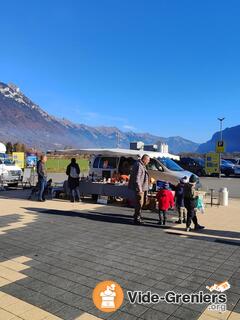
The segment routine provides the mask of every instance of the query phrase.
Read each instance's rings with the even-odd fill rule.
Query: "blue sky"
[[[138,132],[149,132],[162,136],[172,136],[179,135],[197,142],[205,142],[218,128],[217,116],[226,116],[224,127],[240,124],[240,2],[236,0],[227,1],[217,0],[90,0],[12,1],[1,1],[0,20],[1,29],[0,52],[0,81],[16,83],[26,95],[50,113],[60,117],[65,117],[76,122],[95,126],[99,125],[116,126],[123,130],[131,129]]]

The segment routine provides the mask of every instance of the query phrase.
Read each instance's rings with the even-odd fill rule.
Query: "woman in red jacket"
[[[169,190],[169,183],[165,182],[163,185],[162,189],[158,191],[156,198],[157,198],[159,210],[159,224],[161,225],[165,225],[166,221],[166,213],[169,209],[174,207],[174,198],[171,190]]]

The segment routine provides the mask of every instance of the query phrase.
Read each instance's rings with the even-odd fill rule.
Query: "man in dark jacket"
[[[185,184],[184,193],[184,203],[187,210],[187,216],[186,231],[191,231],[191,222],[193,222],[195,226],[195,230],[199,230],[204,228],[205,227],[198,224],[198,220],[196,215],[197,207],[197,201],[198,197],[196,193],[196,189],[195,188],[197,180],[196,176],[193,173],[190,178],[188,183]]]
[[[146,168],[147,164],[150,162],[150,158],[147,154],[142,156],[141,160],[136,161],[130,174],[129,187],[131,189],[135,192],[135,204],[134,223],[137,224],[142,224],[143,222],[141,215],[142,208],[146,202],[148,189],[149,189],[149,175]]]
[[[187,182],[187,178],[186,176],[182,178],[181,178],[179,183],[176,187],[176,207],[178,212],[179,218],[179,219],[175,222],[180,224],[183,223],[181,222],[186,223],[186,210],[184,202],[184,191],[185,185]]]
[[[37,163],[38,184],[39,188],[39,194],[38,201],[42,202],[45,201],[45,197],[44,195],[47,184],[47,174],[46,165],[47,159],[46,155],[41,155],[40,159]]]
[[[76,200],[78,203],[80,200],[79,185],[79,181],[80,169],[78,163],[77,163],[75,158],[73,158],[72,157],[71,162],[67,167],[66,173],[68,176],[68,183],[70,190],[70,198],[71,202],[74,202]]]

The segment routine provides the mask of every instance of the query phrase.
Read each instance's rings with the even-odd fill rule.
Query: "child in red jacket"
[[[174,207],[174,198],[171,190],[169,190],[169,185],[166,181],[166,183],[164,183],[162,189],[159,191],[158,192],[156,197],[158,202],[159,212],[159,224],[162,225],[162,224],[165,225],[166,221],[166,213],[169,209]],[[162,217],[163,215],[163,219],[162,221]]]

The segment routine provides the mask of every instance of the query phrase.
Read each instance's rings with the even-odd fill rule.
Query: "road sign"
[[[219,174],[220,170],[219,161],[220,163],[220,157],[219,153],[208,153],[206,154],[205,165],[205,170],[206,174],[210,175],[213,174]]]
[[[223,140],[219,140],[218,142],[217,140],[216,148],[216,152],[219,153],[224,153],[225,151],[225,144]]]
[[[24,167],[25,169],[25,156],[24,152],[14,152],[12,154],[13,160],[14,160],[16,165],[23,169]]]

